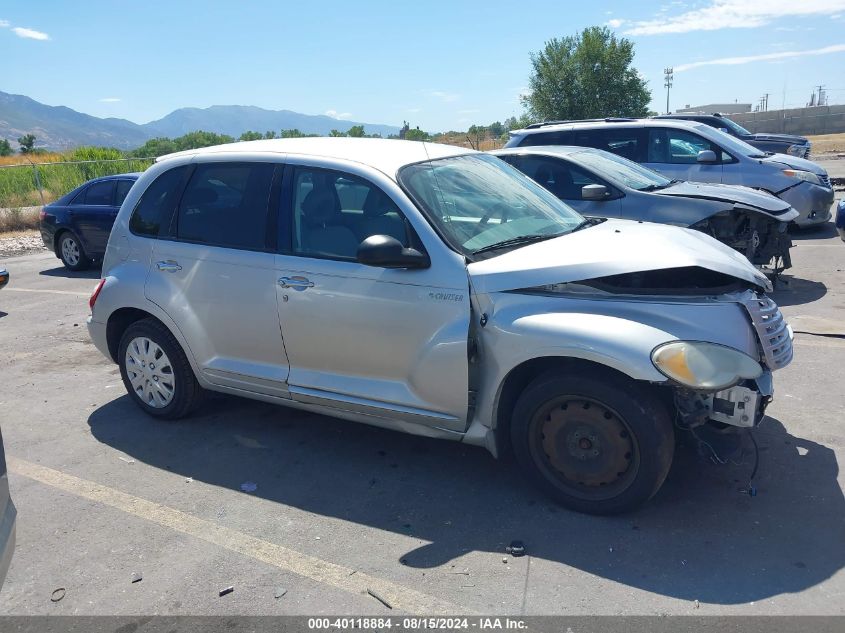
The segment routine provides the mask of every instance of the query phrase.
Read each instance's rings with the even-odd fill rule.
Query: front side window
[[[413,234],[397,206],[389,196],[373,183],[353,175],[337,171],[297,166],[292,177],[293,253],[302,256],[351,260],[356,258],[358,246],[366,238],[375,235],[387,235],[395,238],[407,247]]]
[[[459,252],[471,256],[484,252],[493,252],[533,241],[551,238],[571,231],[582,224],[584,218],[548,191],[513,167],[491,155],[473,154],[446,158],[406,166],[399,171],[399,181],[448,243]]]
[[[717,156],[721,156],[721,148],[707,139],[686,130],[670,128],[650,128],[647,162],[652,163],[679,164],[696,164],[700,151],[713,150]]]
[[[575,160],[601,174],[612,181],[629,188],[641,191],[652,191],[669,186],[673,182],[660,174],[637,163],[608,152],[589,150],[585,150],[574,155]]]
[[[178,208],[176,232],[178,240],[210,245],[251,250],[266,250],[267,216],[274,165],[270,163],[212,163],[199,164],[185,189]]]
[[[508,162],[559,198],[563,200],[582,200],[582,188],[587,185],[594,184],[605,184],[592,175],[567,161],[545,156],[513,156]]]
[[[85,199],[84,204],[91,205],[103,206],[112,204],[114,185],[114,180],[92,183],[87,189],[85,193]]]
[[[130,231],[135,234],[152,237],[157,236],[161,233],[162,224],[168,222],[175,206],[182,182],[188,168],[187,166],[182,166],[167,171],[162,174],[146,189],[134,210],[129,223]]]

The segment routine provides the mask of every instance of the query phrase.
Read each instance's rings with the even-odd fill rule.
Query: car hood
[[[689,182],[680,182],[653,193],[665,196],[672,196],[720,201],[732,204],[736,203],[773,214],[781,214],[789,209],[790,205],[782,200],[768,193],[759,191],[748,187],[733,185],[712,184]]]
[[[751,136],[751,140],[758,141],[770,141],[793,144],[808,144],[808,139],[802,136],[779,134],[758,133]]]
[[[817,164],[812,161],[784,154],[774,154],[761,159],[761,162],[772,164],[781,164],[788,168],[799,170],[808,171],[815,174],[827,176],[827,172]]]
[[[608,220],[598,225],[545,241],[527,245],[486,260],[470,263],[467,267],[475,292],[486,293],[523,289],[553,284],[574,282],[621,274],[675,268],[698,267],[721,273],[750,282],[764,289],[770,289],[770,283],[747,259],[729,247],[698,231],[665,225],[625,220]]]

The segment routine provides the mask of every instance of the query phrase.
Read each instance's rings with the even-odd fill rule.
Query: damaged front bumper
[[[688,389],[677,389],[675,396],[675,402],[682,427],[691,430],[710,422],[740,428],[752,428],[757,426],[763,419],[767,407],[773,399],[773,383],[771,371],[767,370],[755,380],[747,380],[731,388],[716,392],[700,392]]]

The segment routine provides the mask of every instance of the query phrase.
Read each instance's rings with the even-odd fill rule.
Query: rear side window
[[[123,205],[122,204],[134,183],[134,181],[128,180],[117,180],[116,191],[114,205],[117,206]]]
[[[112,180],[109,181],[97,182],[90,185],[85,192],[84,204],[89,205],[112,205],[114,186],[115,182]]]
[[[519,144],[520,147],[529,146],[564,145],[570,145],[571,132],[565,131],[558,131],[554,132],[531,134],[527,135]]]
[[[267,216],[274,165],[270,163],[208,163],[198,165],[186,188],[179,206],[177,220],[177,238],[184,241],[219,246],[252,250],[266,250]]]
[[[134,234],[148,236],[159,236],[162,223],[169,222],[187,167],[181,166],[170,170],[162,174],[147,188],[133,212],[129,224],[130,231]]]
[[[608,127],[597,129],[579,129],[573,131],[572,145],[588,147],[605,150],[636,162],[643,162],[643,130],[639,128],[622,128],[612,125]]]

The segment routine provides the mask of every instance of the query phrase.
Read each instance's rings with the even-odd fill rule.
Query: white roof
[[[159,157],[157,161],[186,156],[192,156],[232,154],[234,158],[241,154],[257,154],[264,153],[289,154],[340,159],[369,165],[395,179],[397,171],[404,165],[446,157],[474,153],[474,150],[447,145],[424,142],[389,139],[339,137],[307,137],[305,138],[277,139],[237,142],[197,149],[187,150]]]

